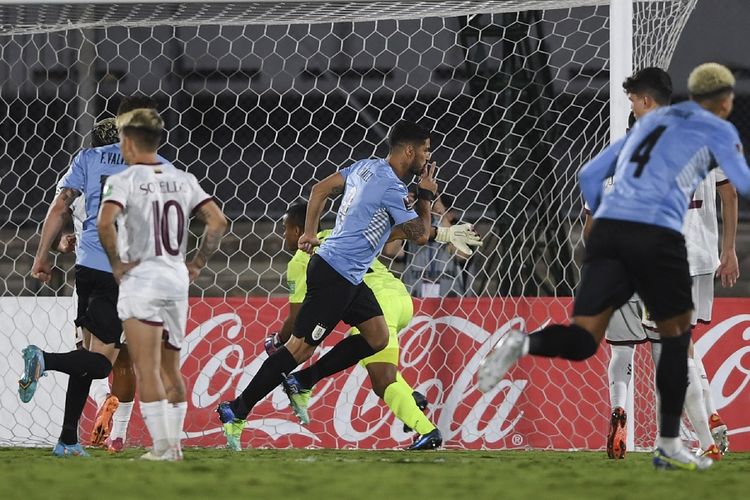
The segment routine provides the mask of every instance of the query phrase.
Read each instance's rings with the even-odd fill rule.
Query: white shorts
[[[693,304],[693,312],[690,324],[694,326],[699,322],[707,324],[711,322],[713,301],[714,297],[714,275],[711,273],[692,276],[692,287],[691,291]],[[656,325],[654,322],[644,318],[643,324],[648,328],[655,329]]]
[[[649,340],[658,340],[658,333],[647,330],[643,325],[643,306],[641,301],[638,299],[629,301],[619,309],[615,310],[608,326],[605,336],[607,343],[617,345],[623,344],[625,345],[643,343]]]
[[[122,321],[133,318],[154,326],[163,326],[163,337],[168,347],[176,350],[180,349],[185,336],[188,308],[188,299],[159,299],[148,297],[126,296],[120,295],[117,303],[118,315]]]

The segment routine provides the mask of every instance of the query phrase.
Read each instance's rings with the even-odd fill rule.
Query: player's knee
[[[372,349],[376,352],[381,351],[387,347],[388,343],[388,334],[384,335],[378,335],[367,339],[368,343]]]
[[[112,369],[112,365],[107,357],[102,354],[91,352],[90,360],[88,368],[88,374],[91,379],[100,379],[108,377],[108,376]]]
[[[598,347],[598,343],[593,335],[585,329],[572,323],[569,328],[569,336],[568,340],[565,344],[565,351],[562,357],[575,361],[582,361],[596,354]]]
[[[395,371],[395,366],[392,374],[387,370],[369,371],[372,388],[373,391],[379,398],[384,399],[385,392],[388,386],[395,382],[396,382]]]

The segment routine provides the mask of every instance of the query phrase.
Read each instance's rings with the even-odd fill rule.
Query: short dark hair
[[[388,141],[390,149],[392,150],[400,146],[411,144],[421,144],[425,141],[430,138],[429,132],[419,125],[413,122],[405,120],[401,120],[394,125],[389,132]]]
[[[285,212],[286,220],[290,221],[294,225],[300,228],[304,229],[305,225],[306,214],[307,208],[307,203],[304,201],[297,201],[289,206]]]
[[[646,94],[653,98],[660,106],[669,105],[671,101],[673,89],[671,78],[667,72],[657,67],[646,67],[636,72],[623,82],[623,88],[627,93],[642,94]]]
[[[117,115],[121,115],[135,109],[145,108],[148,109],[157,109],[157,103],[153,98],[143,95],[134,95],[132,96],[127,96],[122,98],[118,107]]]

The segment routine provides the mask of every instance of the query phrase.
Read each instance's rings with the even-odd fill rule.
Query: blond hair
[[[735,84],[735,78],[732,73],[727,67],[717,63],[704,63],[693,69],[688,78],[688,90],[691,96],[701,99],[715,97],[722,93],[733,89]]]
[[[157,133],[161,133],[164,127],[164,121],[155,109],[147,108],[138,108],[117,116],[116,121],[117,129],[121,131],[126,128],[131,128],[140,129]]]
[[[140,149],[147,150],[156,150],[160,144],[164,127],[164,122],[156,110],[151,108],[138,108],[117,116],[116,121],[118,132],[127,136],[134,141]]]

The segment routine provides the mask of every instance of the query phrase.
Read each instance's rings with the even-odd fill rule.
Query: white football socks
[[[661,449],[668,454],[672,455],[676,453],[683,448],[682,440],[678,437],[672,438],[663,437],[659,436],[656,441],[656,447]]]
[[[142,416],[152,438],[153,444],[152,455],[159,456],[168,451],[170,447],[167,417],[168,409],[168,404],[166,399],[147,403],[140,402],[140,407]]]
[[[169,403],[167,409],[168,436],[171,446],[181,449],[181,441],[184,422],[187,410],[187,402],[181,402],[177,403]]]
[[[113,422],[112,429],[110,433],[110,440],[120,438],[124,441],[126,437],[128,425],[131,417],[134,404],[134,401],[126,402],[121,401],[117,409],[113,415]]]
[[[631,379],[634,350],[634,345],[610,345],[611,351],[611,357],[608,368],[608,376],[611,404],[611,408],[619,407],[624,409],[626,404],[629,383]]]
[[[703,393],[703,399],[706,409],[706,413],[709,417],[714,414],[718,413],[714,403],[710,388],[710,386],[704,366],[701,359],[697,355],[694,359],[696,369],[700,380]]]
[[[110,387],[108,378],[103,378],[101,379],[96,379],[92,380],[89,395],[94,401],[97,406],[97,412],[100,410],[111,390]]]
[[[698,438],[701,449],[705,450],[713,444],[714,442],[710,432],[708,418],[705,405],[703,399],[703,391],[699,375],[693,358],[688,358],[688,386],[686,391],[684,407],[688,417],[694,429]]]

